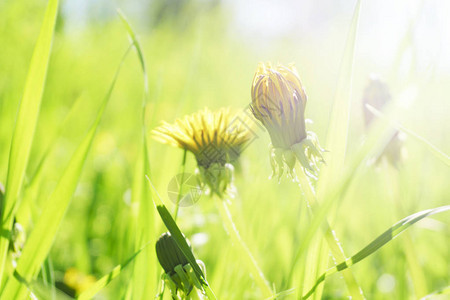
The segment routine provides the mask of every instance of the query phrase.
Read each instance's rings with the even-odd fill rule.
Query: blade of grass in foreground
[[[331,114],[331,120],[328,129],[327,143],[326,148],[332,153],[327,158],[327,165],[321,169],[318,185],[317,196],[303,174],[299,174],[302,188],[305,192],[306,197],[313,208],[317,207],[316,198],[319,205],[323,202],[323,196],[327,194],[327,189],[333,186],[334,179],[340,177],[343,169],[346,151],[352,85],[355,45],[361,6],[361,1],[358,0],[355,7],[351,24],[346,43],[340,70],[335,98]],[[333,256],[338,262],[346,259],[345,255],[336,236],[328,224],[324,229],[324,236]],[[353,299],[364,299],[362,292],[352,272],[348,270],[343,273],[344,280],[350,295]],[[309,273],[306,276],[306,286],[312,284],[311,278],[312,272],[316,272],[314,264],[305,265]],[[317,257],[309,258],[309,261],[314,262],[318,259],[319,254],[324,250],[315,251]],[[321,292],[319,289],[318,296],[320,298]],[[318,210],[313,209],[313,215]]]
[[[23,96],[19,109],[12,139],[9,160],[5,199],[1,209],[1,229],[2,233],[0,239],[0,286],[2,281],[9,243],[9,232],[12,225],[13,218],[27,165],[40,108],[46,77],[54,30],[58,9],[59,0],[50,0],[48,3],[38,39],[34,49],[25,84]]]
[[[133,180],[132,193],[132,203],[137,203],[139,208],[135,226],[135,240],[136,242],[135,249],[139,249],[142,245],[151,241],[156,241],[155,224],[154,220],[155,218],[154,210],[152,206],[150,190],[146,188],[145,175],[150,173],[150,163],[148,155],[148,151],[146,135],[146,112],[148,93],[148,78],[145,61],[141,46],[133,29],[122,12],[118,9],[118,13],[133,45],[136,51],[142,71],[144,88],[144,93],[142,102],[141,123],[141,143],[140,152]],[[135,260],[131,286],[132,291],[131,298],[139,300],[145,298],[146,295],[151,295],[157,288],[157,281],[159,277],[157,271],[157,264],[155,252],[153,248],[148,248],[142,251],[144,252]]]
[[[326,158],[327,164],[321,171],[320,176],[320,185],[322,189],[327,186],[331,179],[335,175],[340,173],[343,167],[346,154],[347,139],[348,131],[349,117],[351,101],[351,93],[353,76],[354,54],[358,24],[361,6],[361,1],[358,1],[356,4],[350,29],[347,39],[343,57],[338,78],[337,88],[334,101],[327,133],[326,149],[330,151],[330,155]]]
[[[162,200],[153,184],[148,176],[146,177],[151,187],[153,194],[152,198],[154,203],[161,218],[167,228],[174,239],[176,243],[185,256],[188,261],[192,267],[196,276],[201,284],[205,290],[207,297],[211,300],[215,300],[216,298],[206,279],[193,254],[191,249],[187,243],[181,231],[166,207],[163,203]]]
[[[337,179],[338,183],[334,189],[329,190],[325,202],[315,209],[313,218],[306,232],[302,238],[302,242],[305,246],[309,244],[324,221],[333,203],[344,196],[357,172],[361,167],[369,158],[374,157],[374,153],[378,153],[380,149],[384,149],[386,144],[387,143],[378,141],[389,141],[394,134],[393,130],[386,131],[387,124],[378,124],[369,135],[369,139],[364,143],[352,160],[350,167],[346,169],[343,175]],[[292,278],[297,263],[305,253],[306,247],[299,247],[294,257],[290,273],[288,278]]]
[[[327,189],[319,208],[315,214],[313,219],[304,238],[307,239],[316,232],[325,219],[332,205],[343,198],[350,185],[356,177],[358,170],[365,166],[367,161],[374,157],[378,156],[380,152],[384,149],[395,133],[391,123],[389,121],[400,113],[400,108],[397,104],[402,102],[405,97],[410,97],[409,93],[406,92],[401,94],[385,108],[386,118],[378,118],[369,130],[366,139],[349,161],[346,168],[342,172],[341,176],[335,178],[335,181],[331,187]]]
[[[378,156],[379,152],[382,151],[395,133],[390,120],[400,113],[400,108],[397,104],[402,102],[406,98],[410,98],[410,93],[404,92],[394,99],[385,109],[386,118],[378,118],[370,129],[366,139],[344,169],[342,175],[336,178],[334,185],[326,190],[326,195],[322,198],[323,200],[315,210],[313,218],[307,231],[302,238],[302,242],[307,246],[324,221],[333,204],[343,198],[350,185],[356,177],[357,171],[366,165],[367,161],[372,158]],[[306,247],[300,247],[295,255],[289,277],[290,279],[297,263],[304,254]]]
[[[18,262],[16,270],[26,282],[30,282],[37,273],[49,252],[58,229],[66,211],[76,187],[85,161],[97,129],[110,98],[118,76],[120,69],[129,50],[127,50],[115,74],[112,82],[99,110],[95,121],[87,134],[81,143],[77,148],[51,196],[46,202],[41,214],[25,245],[20,258]],[[26,291],[25,286],[10,277],[1,295],[1,299],[22,299]]]
[[[372,158],[377,156],[378,153],[384,149],[395,133],[395,131],[389,122],[389,118],[378,118],[371,127],[366,139],[353,156],[347,166],[344,170],[342,175],[337,178],[333,188],[326,189],[327,194],[323,197],[324,201],[320,203],[320,207],[315,210],[313,218],[306,232],[303,236],[302,241],[307,246],[320,227],[324,222],[332,204],[343,198],[351,183],[355,180],[358,170],[365,166],[367,161]],[[398,114],[399,108],[395,105],[404,98],[400,95],[386,108],[387,116],[393,116]],[[289,278],[291,278],[293,270],[300,259],[304,255],[305,247],[300,247],[295,256],[292,265],[291,273]]]
[[[357,253],[344,261],[329,269],[319,277],[311,290],[303,296],[303,299],[307,299],[322,282],[329,276],[338,272],[340,272],[363,260],[391,241],[397,236],[412,225],[424,218],[431,215],[444,212],[450,210],[450,205],[443,206],[432,209],[425,210],[411,215],[401,220],[392,226],[382,234]]]
[[[38,193],[41,186],[42,180],[45,172],[44,171],[46,164],[51,153],[56,147],[57,141],[63,128],[64,128],[70,118],[74,113],[75,106],[79,103],[81,98],[78,98],[71,107],[70,110],[55,132],[41,158],[34,173],[30,177],[28,184],[24,188],[23,196],[15,214],[16,221],[22,225],[27,231],[34,218],[38,216],[38,213],[35,207],[39,203],[35,203],[37,198]]]

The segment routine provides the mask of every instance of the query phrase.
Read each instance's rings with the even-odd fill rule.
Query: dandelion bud
[[[204,290],[201,284],[197,278],[193,269],[171,235],[167,232],[162,234],[156,244],[156,253],[159,261],[165,272],[163,278],[165,281],[167,286],[172,294],[172,299],[203,299]],[[206,270],[202,261],[197,260],[197,264],[201,267],[203,274],[206,274]]]
[[[175,273],[175,267],[179,265],[184,266],[188,263],[187,259],[178,246],[173,238],[170,234],[167,232],[162,234],[156,243],[156,251],[157,257],[162,267],[167,274],[172,275]]]
[[[304,114],[307,98],[304,90],[296,70],[294,66],[287,67],[280,65],[273,69],[270,63],[266,64],[260,63],[253,79],[252,92],[252,111],[255,117],[265,126],[269,133],[271,138],[273,147],[278,148],[288,149],[293,145],[300,142],[307,137]]]
[[[305,118],[304,114],[307,101],[307,97],[298,75],[297,71],[293,65],[288,67],[280,65],[274,67],[269,63],[260,63],[254,77],[252,87],[252,103],[251,107],[253,115],[259,120],[268,131],[272,142],[272,148],[270,158],[273,170],[273,175],[278,175],[279,179],[287,167],[288,174],[294,177],[293,169],[297,160],[299,161],[305,171],[311,174],[318,171],[317,163],[323,160],[321,154],[323,150],[318,143],[314,133],[306,131]]]

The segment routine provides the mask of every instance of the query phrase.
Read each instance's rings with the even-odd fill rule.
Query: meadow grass
[[[358,0],[352,19],[342,27],[342,52],[330,54],[326,62],[320,62],[312,45],[305,46],[294,43],[296,54],[273,51],[255,53],[225,32],[224,14],[218,9],[201,12],[189,27],[180,28],[174,20],[167,20],[147,31],[120,13],[106,23],[95,23],[78,32],[67,34],[57,20],[58,1],[51,0],[46,9],[43,3],[32,3],[37,14],[30,15],[29,6],[21,1],[4,3],[0,11],[2,48],[0,79],[0,181],[5,185],[6,193],[2,200],[2,218],[0,299],[24,299],[30,291],[40,299],[66,299],[62,286],[67,284],[67,269],[76,268],[82,281],[91,273],[97,280],[75,291],[79,299],[152,299],[162,290],[161,273],[154,250],[155,243],[162,232],[170,231],[192,267],[196,277],[210,299],[264,299],[258,281],[244,266],[247,260],[231,241],[223,227],[215,201],[205,195],[193,206],[177,208],[166,196],[168,182],[179,172],[195,173],[196,163],[191,154],[159,144],[150,139],[150,131],[162,120],[170,121],[207,106],[213,109],[230,106],[243,110],[250,102],[251,79],[258,60],[295,60],[309,97],[306,114],[315,123],[308,126],[316,132],[327,150],[317,186],[310,186],[297,165],[301,189],[288,178],[269,180],[270,169],[267,131],[255,126],[256,138],[242,154],[234,174],[238,195],[228,204],[224,213],[233,216],[229,229],[234,225],[276,298],[296,299],[305,296],[328,299],[358,298],[360,288],[367,299],[417,299],[433,293],[448,294],[448,218],[449,188],[448,126],[434,106],[442,106],[448,93],[449,74],[415,82],[416,100],[407,112],[397,105],[412,94],[401,92],[412,83],[395,80],[393,104],[381,113],[372,108],[378,119],[369,132],[362,132],[360,99],[364,82],[358,75],[372,71],[359,68],[355,47],[360,9]],[[381,152],[394,133],[396,127],[409,135],[404,145],[409,154],[399,168],[384,164],[367,164],[370,159]],[[13,220],[24,227],[26,238],[20,257],[13,266],[10,242]],[[323,76],[310,61],[331,66]],[[397,63],[411,40],[405,38],[399,48]],[[195,259],[202,259],[208,272],[202,272]],[[192,242],[193,250],[186,244],[183,234]],[[170,299],[168,289],[160,299]],[[421,77],[411,69],[411,77]]]

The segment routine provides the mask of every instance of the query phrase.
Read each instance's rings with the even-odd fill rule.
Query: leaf
[[[69,117],[73,115],[75,106],[79,103],[81,98],[78,98],[71,107],[69,112],[59,126],[53,136],[44,153],[40,159],[36,169],[30,177],[29,181],[24,188],[24,192],[20,203],[15,214],[16,221],[22,225],[27,231],[34,217],[38,215],[37,209],[35,209],[38,203],[35,203],[40,188],[42,183],[45,167],[51,152],[56,148],[57,141],[64,126],[68,121]]]
[[[141,146],[133,181],[132,194],[132,203],[137,203],[139,208],[135,226],[136,238],[136,250],[144,243],[147,243],[152,240],[156,241],[156,235],[154,222],[155,216],[151,201],[151,195],[145,183],[145,174],[150,174],[150,163],[148,155],[148,151],[146,135],[146,122],[145,117],[148,94],[148,79],[145,61],[141,46],[133,29],[122,12],[118,9],[118,13],[126,29],[132,43],[136,50],[142,71],[144,87],[144,93],[142,102],[142,116],[141,131],[142,135],[141,140],[142,146]],[[151,293],[156,290],[157,281],[159,277],[157,273],[157,263],[154,249],[148,248],[137,259],[134,265],[132,280],[132,299],[142,299]]]
[[[114,76],[113,80],[102,103],[95,120],[93,124],[81,143],[77,148],[51,196],[46,202],[41,214],[29,236],[23,250],[17,265],[16,271],[20,274],[26,282],[30,282],[36,275],[49,252],[62,220],[75,190],[85,161],[97,129],[110,98],[120,70],[128,51],[127,51],[123,57]],[[8,280],[6,285],[1,295],[4,299],[22,299],[25,292],[24,286],[15,280]]]
[[[336,93],[330,118],[330,123],[328,127],[326,149],[330,151],[331,156],[327,157],[327,165],[321,170],[320,179],[322,187],[326,187],[328,183],[335,175],[340,173],[344,165],[344,161],[346,152],[349,118],[351,99],[351,93],[353,77],[354,53],[359,17],[360,15],[361,1],[357,1],[349,31],[339,74]]]
[[[385,110],[386,114],[386,118],[378,118],[370,129],[366,139],[356,152],[352,157],[344,170],[342,175],[336,178],[334,183],[325,192],[326,194],[322,197],[323,201],[314,210],[314,215],[302,240],[305,245],[308,245],[311,240],[324,222],[333,204],[343,198],[350,185],[356,176],[358,170],[364,166],[366,162],[385,147],[395,133],[389,121],[391,117],[398,114],[399,108],[396,103],[401,102],[402,97],[398,97],[387,106]],[[305,247],[300,247],[294,257],[293,268],[305,251]]]
[[[393,225],[356,254],[344,261],[329,269],[318,278],[315,284],[308,293],[303,296],[303,299],[307,299],[322,282],[329,276],[338,272],[340,272],[363,260],[391,241],[400,234],[412,225],[424,218],[434,214],[441,213],[450,210],[450,205],[443,206],[432,209],[425,210],[411,215],[401,220]]]
[[[9,242],[9,234],[3,234],[11,229],[13,219],[27,166],[34,135],[37,123],[46,77],[54,30],[58,9],[59,0],[50,0],[48,3],[38,39],[35,46],[27,76],[22,100],[20,104],[12,139],[9,160],[5,199],[1,209],[1,218],[2,234],[0,238],[0,285],[5,269],[5,264]]]
[[[330,154],[327,159],[327,165],[321,169],[318,187],[317,197],[319,205],[312,202],[315,197],[310,199],[315,217],[316,215],[317,207],[322,203],[327,195],[329,189],[334,186],[335,178],[339,178],[342,174],[346,152],[352,85],[353,75],[354,55],[358,25],[361,7],[361,1],[358,0],[356,3],[344,51],[339,74],[337,87],[329,124],[326,147]],[[337,260],[345,259],[345,255],[340,245],[331,228],[327,223],[324,235],[333,256]],[[343,273],[344,280],[352,299],[364,299],[362,292],[351,270]],[[307,267],[309,271],[313,271],[312,267],[321,265],[320,261],[327,257],[319,254],[324,253],[323,246],[310,255],[312,260],[318,260],[318,263],[311,263],[314,265]],[[306,281],[311,280],[311,276],[306,276]],[[321,291],[316,296],[320,297]]]

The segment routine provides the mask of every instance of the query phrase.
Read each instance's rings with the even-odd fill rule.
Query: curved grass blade
[[[121,274],[122,270],[124,270],[129,264],[135,260],[138,256],[150,243],[149,242],[131,256],[128,260],[121,264],[113,268],[113,270],[108,274],[104,276],[100,279],[91,287],[87,290],[81,293],[76,299],[82,300],[86,300],[91,299],[101,290],[106,286],[114,279]]]
[[[127,50],[115,74],[112,82],[103,101],[93,124],[85,137],[76,150],[51,196],[46,202],[41,214],[26,243],[16,269],[26,282],[30,282],[36,275],[49,252],[58,229],[75,190],[85,161],[97,129],[110,98],[124,60],[130,50]],[[22,299],[26,291],[25,287],[15,280],[8,280],[6,285],[1,295],[2,299]]]
[[[321,171],[320,178],[325,188],[331,177],[342,170],[346,153],[347,140],[350,108],[351,102],[351,94],[353,77],[354,55],[358,25],[361,7],[361,1],[357,1],[354,11],[352,21],[345,46],[344,55],[341,63],[336,92],[330,118],[330,122],[327,133],[326,149],[330,151],[331,155],[327,159],[327,165]]]
[[[385,147],[395,133],[395,131],[389,121],[392,117],[398,114],[400,108],[395,104],[402,101],[406,94],[398,97],[385,109],[387,118],[378,118],[370,129],[365,141],[351,159],[341,175],[336,178],[332,186],[326,190],[326,194],[322,197],[323,201],[316,207],[313,218],[302,240],[305,245],[308,245],[311,240],[324,222],[329,211],[334,203],[343,198],[350,185],[356,176],[358,170],[371,158],[375,156]],[[292,268],[294,268],[297,263],[304,254],[306,247],[300,247],[294,257]],[[289,277],[291,277],[293,271],[291,268],[291,273]]]
[[[11,144],[9,160],[5,199],[1,209],[1,229],[2,233],[0,239],[0,283],[1,285],[9,242],[9,234],[7,234],[12,226],[13,218],[17,205],[18,199],[27,165],[39,113],[46,77],[54,30],[58,10],[59,0],[50,0],[47,5],[46,11],[37,42],[36,42],[27,76],[22,100],[20,104]]]
[[[207,297],[211,300],[217,299],[214,294],[205,278],[205,277],[201,269],[197,263],[193,253],[191,249],[187,243],[181,231],[163,202],[152,182],[148,176],[146,176],[152,190],[153,194],[153,201],[162,220],[179,247],[192,267],[196,276],[201,284],[205,290]]]
[[[314,285],[309,292],[304,295],[302,299],[306,299],[313,294],[315,289],[329,276],[338,272],[340,272],[361,261],[366,258],[391,241],[409,227],[422,219],[428,216],[450,210],[450,205],[443,206],[432,209],[425,210],[411,215],[401,220],[392,226],[382,234],[353,256],[346,260],[329,269],[319,277]]]
[[[142,134],[140,152],[133,180],[132,195],[132,202],[138,204],[139,210],[136,221],[136,250],[143,244],[156,239],[155,226],[155,216],[151,201],[151,194],[145,183],[145,175],[150,173],[150,165],[146,134],[146,112],[148,93],[148,78],[145,60],[140,44],[133,29],[123,13],[119,9],[117,11],[136,51],[142,71],[144,87],[144,91],[142,103],[141,130]],[[157,289],[157,281],[159,277],[157,271],[157,263],[154,249],[148,248],[137,259],[134,265],[132,280],[131,299],[143,299],[145,295],[149,295]]]
[[[143,53],[139,42],[135,33],[130,24],[123,13],[118,9],[117,12],[123,23],[137,52],[144,78],[144,95],[143,106],[147,105],[146,104],[146,99],[148,95],[148,78],[147,74],[145,61]],[[146,119],[143,116],[144,120]]]
[[[344,164],[346,153],[347,140],[351,99],[355,47],[360,13],[361,9],[361,1],[358,0],[355,5],[352,19],[346,42],[338,79],[337,87],[329,124],[326,147],[331,153],[327,159],[327,165],[322,168],[319,179],[317,197],[319,205],[324,201],[324,197],[337,178],[340,177]],[[335,260],[340,261],[346,258],[345,254],[332,229],[328,225],[325,229],[325,238]],[[349,293],[352,299],[364,299],[363,293],[350,269],[342,274]],[[308,261],[324,260],[327,255],[320,257],[318,256],[325,251],[321,248],[310,255]],[[321,263],[313,263],[306,267],[309,273],[316,272],[318,274],[324,269],[312,270]],[[313,207],[318,206],[316,203],[312,203],[316,198],[314,194],[309,200]],[[306,276],[307,285],[314,284],[311,280],[312,276]],[[321,290],[316,297],[320,298]]]
[[[33,220],[33,217],[37,216],[37,212],[35,208],[36,203],[35,203],[43,177],[46,164],[51,153],[55,148],[57,140],[60,136],[62,130],[65,126],[70,118],[74,113],[75,108],[79,103],[81,98],[78,98],[73,104],[61,124],[55,132],[47,146],[34,172],[30,177],[28,184],[24,188],[23,196],[15,214],[16,221],[28,230],[30,224]]]
[[[147,188],[145,190],[145,172],[149,170],[149,160],[147,152],[147,147],[143,145],[141,151],[138,161],[134,177],[132,191],[132,203],[139,203],[139,211],[136,217],[135,227],[136,249],[143,244],[155,239],[154,218],[153,208],[151,205],[151,196]],[[158,275],[157,277],[156,258],[154,249],[148,248],[137,259],[134,265],[132,280],[132,299],[142,299],[144,295],[152,293],[156,288]],[[142,144],[146,143],[145,138]]]

